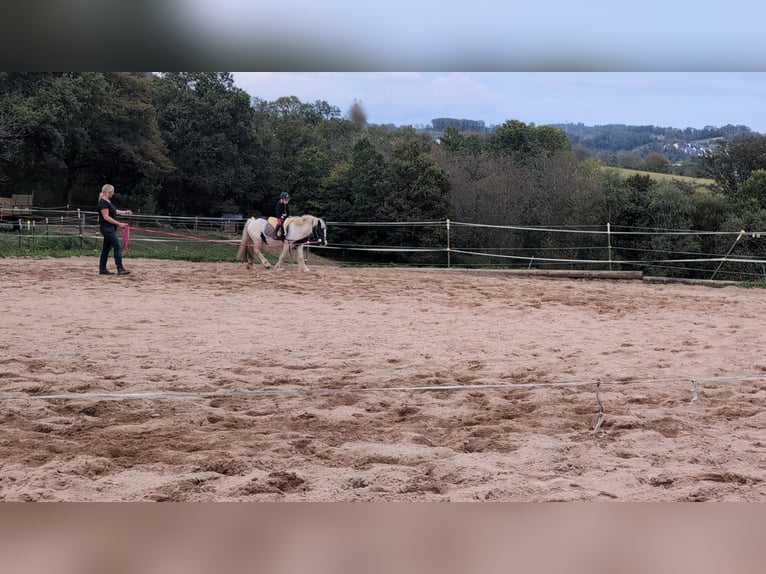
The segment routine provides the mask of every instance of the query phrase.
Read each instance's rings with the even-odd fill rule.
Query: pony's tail
[[[246,259],[247,248],[249,237],[247,229],[249,223],[249,219],[244,226],[242,234],[241,242],[236,255],[237,260],[242,261]]]

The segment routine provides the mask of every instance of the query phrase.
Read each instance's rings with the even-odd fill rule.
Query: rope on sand
[[[558,382],[472,384],[408,386],[376,387],[346,387],[340,388],[322,387],[318,388],[230,389],[221,389],[213,391],[171,391],[63,393],[29,395],[11,394],[0,394],[0,401],[43,400],[71,400],[94,399],[114,400],[147,399],[218,398],[235,397],[251,397],[285,395],[307,395],[397,392],[482,390],[483,389],[500,389],[511,390],[523,388],[567,387],[595,385],[597,400],[600,408],[599,419],[603,419],[604,410],[599,393],[601,385],[661,384],[683,382],[693,382],[693,402],[698,400],[698,381],[713,383],[766,380],[766,374],[746,376],[716,377],[691,379],[687,378],[608,381],[580,381]]]

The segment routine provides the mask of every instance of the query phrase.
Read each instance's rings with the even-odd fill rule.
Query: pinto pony
[[[265,218],[252,218],[248,219],[243,229],[241,242],[237,252],[237,259],[241,261],[247,260],[247,269],[251,269],[256,255],[265,268],[272,267],[260,251],[262,245],[282,245],[282,250],[274,269],[279,269],[290,247],[297,246],[297,259],[300,271],[308,271],[305,261],[303,250],[305,244],[310,242],[320,245],[326,245],[326,225],[323,219],[310,215],[288,218],[285,223],[285,239],[276,239],[273,224]]]

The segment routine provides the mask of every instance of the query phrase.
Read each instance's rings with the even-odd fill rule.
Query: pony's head
[[[314,221],[312,234],[313,236],[313,240],[317,242],[320,245],[327,245],[326,232],[326,224],[323,219],[316,217],[315,216]]]

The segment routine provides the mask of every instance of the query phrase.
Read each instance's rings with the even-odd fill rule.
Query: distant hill
[[[719,139],[730,141],[754,133],[749,127],[741,125],[728,125],[720,127],[707,126],[701,129],[648,126],[637,126],[618,124],[587,126],[581,123],[573,124],[552,124],[564,132],[574,147],[581,147],[593,154],[632,152],[643,158],[654,152],[665,154],[671,162],[688,160],[690,156],[695,157],[715,145],[715,141]]]
[[[657,153],[664,155],[675,169],[692,173],[699,156],[707,150],[712,150],[719,139],[730,141],[744,136],[757,134],[747,126],[729,124],[721,127],[707,126],[703,128],[679,128],[644,125],[611,124],[589,126],[582,123],[567,123],[565,124],[549,124],[564,132],[572,145],[573,149],[583,156],[592,155],[599,157],[605,164],[628,168],[638,168],[650,154]],[[489,134],[499,126],[485,126],[484,121],[452,118],[435,118],[430,125],[424,127],[422,131],[427,131],[435,138],[439,137],[447,126],[452,126],[462,133],[472,133]]]

